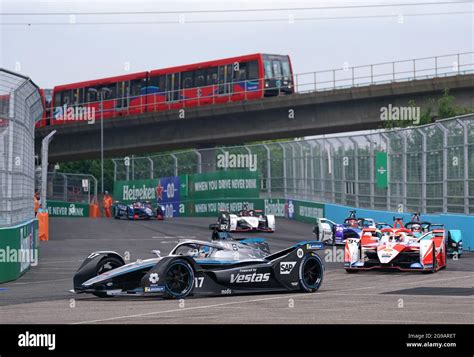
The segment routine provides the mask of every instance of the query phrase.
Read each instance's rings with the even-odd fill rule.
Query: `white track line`
[[[99,322],[113,321],[115,320],[140,317],[155,315],[170,313],[175,312],[188,311],[202,309],[212,308],[232,305],[248,303],[282,299],[297,295],[286,295],[282,296],[268,298],[254,299],[250,300],[229,302],[225,303],[208,305],[204,305],[186,308],[181,308],[169,310],[165,310],[145,313],[130,315],[125,315],[102,319],[92,320],[71,323],[73,324],[89,324]]]
[[[194,307],[160,311],[137,314],[118,316],[109,318],[76,322],[71,324],[88,324],[102,322],[113,321],[123,319],[140,317],[158,315],[168,313],[211,308],[233,305],[244,304],[255,302],[284,299],[299,297],[304,298],[313,295],[305,295],[287,294],[289,295],[267,298],[236,301],[226,303],[207,305],[203,305]],[[396,284],[390,284],[390,286],[402,284],[418,283],[426,281],[431,282],[439,281],[456,280],[466,278],[473,278],[473,274],[465,276],[455,277],[446,279],[428,280],[394,283]],[[380,288],[380,286],[371,286],[369,287],[352,288],[330,291],[333,293],[367,289]],[[327,295],[322,291],[316,294]]]

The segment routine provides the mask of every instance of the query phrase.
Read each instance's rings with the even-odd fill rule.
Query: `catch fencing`
[[[93,175],[89,174],[64,173],[54,171],[56,172],[48,172],[46,188],[47,186],[47,201],[57,201],[77,203],[92,204],[98,197],[98,180]],[[41,177],[40,173],[38,172],[36,177],[37,183],[37,187],[40,187]]]
[[[258,170],[261,197],[276,198],[282,197],[374,209],[405,212],[474,214],[474,113],[438,121],[432,124],[402,129],[380,130],[363,133],[346,133],[342,135],[321,136],[304,140],[278,141],[252,145],[181,151],[146,157],[132,156],[114,160],[114,180],[128,180],[149,179],[221,170],[244,169]]]
[[[0,227],[7,227],[31,220],[34,218],[34,134],[34,126],[36,121],[42,117],[43,109],[39,88],[27,77],[4,69],[0,69]]]

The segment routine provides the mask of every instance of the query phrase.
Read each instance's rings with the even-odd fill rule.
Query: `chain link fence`
[[[419,211],[423,213],[455,213],[474,214],[474,113],[462,116],[438,121],[432,124],[411,128],[373,131],[364,133],[324,136],[303,140],[273,142],[262,144],[183,151],[147,157],[128,157],[114,160],[114,180],[129,180],[146,179],[236,168],[258,169],[261,194],[265,197],[287,197],[373,209],[388,210]],[[377,164],[377,152],[386,156],[386,164],[381,167]],[[387,176],[385,185],[377,184],[377,176]]]
[[[40,90],[29,78],[0,68],[0,227],[6,227],[30,220],[34,218],[34,123],[41,118],[43,111],[43,106],[40,95]]]
[[[58,172],[48,172],[47,178],[46,191],[48,201],[58,201],[89,204],[94,203],[94,199],[98,199],[98,180],[93,175],[87,174],[66,173]],[[36,187],[41,187],[41,172],[38,171],[36,175]]]

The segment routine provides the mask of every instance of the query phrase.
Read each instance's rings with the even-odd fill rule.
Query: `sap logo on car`
[[[155,284],[159,281],[159,275],[156,273],[152,273],[151,275],[150,273],[149,279],[150,283]]]
[[[280,262],[280,274],[290,274],[296,264],[296,262]]]
[[[238,283],[248,283],[261,282],[265,282],[269,281],[270,277],[270,273],[255,273],[251,274],[231,274],[230,284],[231,283],[233,284]]]
[[[221,295],[231,295],[232,293],[232,291],[229,287],[228,289],[222,290],[221,291]]]

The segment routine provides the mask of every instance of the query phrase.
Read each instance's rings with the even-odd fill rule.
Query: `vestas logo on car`
[[[246,283],[261,282],[265,282],[269,281],[270,277],[270,273],[254,273],[252,274],[236,274],[238,275],[231,274],[231,277],[230,282],[233,283]]]

